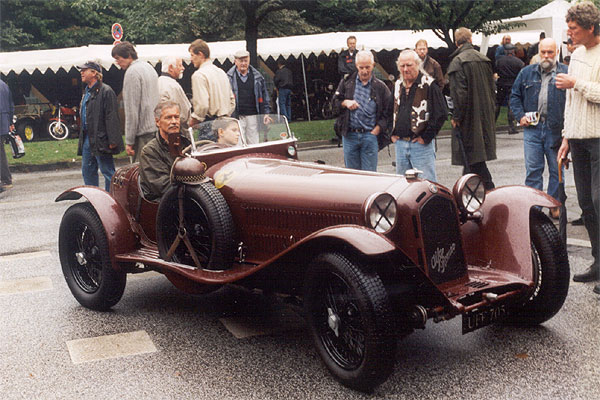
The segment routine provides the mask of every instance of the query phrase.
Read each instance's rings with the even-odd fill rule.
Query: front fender
[[[530,211],[533,206],[546,207],[557,207],[561,204],[550,196],[538,190],[524,186],[508,186],[489,191],[481,208],[482,219],[478,221],[469,221],[462,226],[463,241],[467,263],[485,268],[494,268],[509,272],[528,280],[533,280],[530,232]]]
[[[110,256],[113,266],[117,266],[115,259],[116,255],[132,251],[136,248],[137,240],[135,235],[132,229],[128,214],[109,193],[97,187],[89,186],[81,186],[69,189],[59,195],[55,200],[57,202],[67,200],[77,200],[84,196],[87,199],[95,210],[99,217],[106,233]]]

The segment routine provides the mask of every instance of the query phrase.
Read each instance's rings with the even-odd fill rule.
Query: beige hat
[[[250,55],[250,53],[246,50],[239,50],[235,52],[234,57],[237,58],[249,57]]]

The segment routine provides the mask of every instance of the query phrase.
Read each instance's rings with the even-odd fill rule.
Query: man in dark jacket
[[[118,112],[117,98],[112,88],[102,82],[102,68],[95,62],[89,61],[79,66],[82,82],[86,85],[80,106],[81,120],[81,128],[78,145],[78,155],[82,155],[82,175],[86,185],[99,186],[98,167],[105,178],[105,191],[110,191],[110,183],[115,170],[113,155],[122,152],[124,148]]]
[[[4,147],[4,143],[9,131],[13,124],[14,105],[11,92],[8,86],[4,81],[0,81],[0,180],[1,178],[0,187],[0,194],[6,189],[12,187],[12,177],[10,172]]]
[[[356,48],[357,40],[355,36],[348,36],[347,41],[348,49],[341,52],[338,57],[338,71],[343,78],[345,78],[357,71],[356,65],[355,64],[357,52]]]
[[[509,134],[514,134],[518,133],[515,124],[515,117],[511,109],[509,101],[511,90],[514,82],[519,72],[525,65],[515,54],[515,46],[509,43],[504,46],[505,52],[505,56],[499,58],[496,62],[496,69],[499,77],[497,81],[496,111],[495,120],[497,120],[502,105],[506,103],[508,107]]]
[[[155,138],[146,144],[142,150],[140,158],[140,185],[146,199],[150,201],[159,201],[169,187],[170,183],[170,171],[176,157],[171,154],[169,150],[168,139],[169,133],[180,133],[180,113],[179,104],[169,101],[158,104],[154,112],[156,124],[158,128]],[[180,137],[182,147],[186,147],[191,142],[184,136]]]
[[[282,60],[277,61],[278,69],[274,75],[274,84],[277,89],[277,99],[281,114],[285,115],[288,121],[291,121],[291,91],[293,87],[293,78],[292,71],[285,66],[285,62]]]
[[[475,50],[471,42],[472,33],[468,28],[459,28],[455,33],[455,39],[458,49],[451,55],[452,59],[448,69],[450,93],[454,107],[452,119],[452,126],[460,131],[470,171],[464,169],[463,173],[471,172],[480,175],[487,190],[494,189],[494,185],[485,161],[496,160],[495,114],[495,95],[492,64],[490,60]],[[467,166],[461,154],[459,137],[453,135],[451,144],[452,150],[452,165],[460,165]]]
[[[386,84],[373,76],[374,59],[372,53],[368,51],[359,51],[356,57],[357,72],[341,80],[334,97],[334,111],[340,114],[335,124],[337,133],[343,137],[344,158],[346,167],[355,169],[377,171],[378,150],[389,143],[389,138],[387,130],[389,125],[392,101],[392,96]]]

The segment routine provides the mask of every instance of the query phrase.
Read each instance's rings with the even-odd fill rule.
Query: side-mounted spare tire
[[[197,266],[194,257],[199,261],[201,269],[220,270],[228,269],[234,261],[236,244],[234,224],[231,213],[226,201],[210,181],[196,185],[179,185],[171,187],[162,198],[157,213],[157,240],[160,257],[165,260],[192,266]],[[183,209],[181,213],[179,207],[179,196],[180,190],[183,197]],[[169,252],[175,241],[179,241],[170,257]],[[193,253],[188,247],[187,241],[193,249]],[[179,224],[182,216],[184,224]],[[182,235],[186,235],[188,240],[184,239]]]

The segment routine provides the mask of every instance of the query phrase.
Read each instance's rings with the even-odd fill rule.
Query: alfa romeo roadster
[[[59,250],[63,273],[70,290],[80,304],[94,310],[106,310],[116,305],[124,293],[127,274],[153,270],[164,274],[179,290],[200,295],[230,283],[292,296],[302,302],[307,325],[319,356],[336,379],[346,386],[367,392],[386,380],[393,371],[398,340],[431,321],[440,322],[461,315],[463,334],[496,322],[532,326],[547,321],[559,311],[568,293],[569,267],[566,249],[554,225],[541,210],[558,206],[556,201],[542,192],[523,186],[507,186],[486,192],[477,174],[461,176],[452,189],[418,178],[419,171],[410,170],[403,176],[352,170],[298,160],[296,140],[283,117],[260,118],[258,125],[260,143],[246,144],[243,134],[237,146],[227,147],[204,140],[182,149],[177,136],[168,137],[171,151],[178,156],[171,170],[171,186],[158,202],[148,201],[141,188],[138,163],[119,168],[112,179],[110,193],[95,187],[80,186],[64,191],[55,201],[84,199],[66,210],[59,229]],[[210,126],[199,130],[211,133]]]

